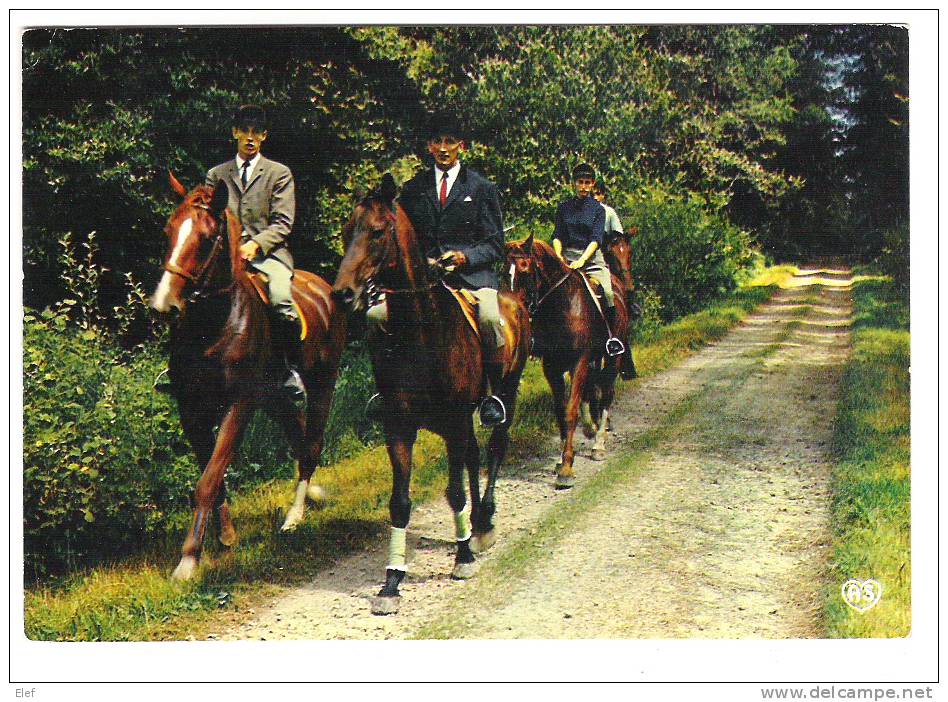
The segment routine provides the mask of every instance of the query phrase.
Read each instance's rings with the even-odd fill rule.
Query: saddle
[[[269,308],[270,302],[268,291],[268,287],[269,279],[267,275],[259,271],[247,271],[248,278],[263,304]],[[297,313],[300,321],[301,331],[300,341],[306,340],[308,332],[308,325],[307,320],[296,300],[293,300],[293,306]]]
[[[443,286],[450,291],[460,307],[467,321],[476,334],[480,339],[480,333],[477,321],[477,316],[478,300],[469,290],[452,288],[442,281]]]
[[[606,342],[606,356],[613,357],[621,355],[625,350],[625,346],[623,342],[614,336],[608,322],[602,303],[602,298],[604,294],[604,290],[601,283],[587,274],[583,271],[579,270],[582,279],[603,320],[606,324],[609,337]]]

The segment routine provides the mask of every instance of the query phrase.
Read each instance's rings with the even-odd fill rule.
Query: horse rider
[[[494,267],[504,257],[504,231],[499,195],[495,185],[478,173],[461,163],[460,154],[466,150],[465,134],[456,118],[446,113],[434,115],[426,132],[428,153],[433,157],[435,167],[423,169],[403,185],[399,201],[417,232],[422,251],[445,271],[443,279],[451,288],[469,290],[478,301],[477,314],[485,371],[492,390],[497,388],[503,373],[505,337],[498,302],[499,279]],[[488,394],[479,405],[480,423],[489,427],[504,423],[507,410],[498,396]],[[369,333],[383,333],[388,310],[382,299],[367,311]]]
[[[306,403],[306,391],[299,373],[301,361],[301,323],[292,299],[293,258],[287,246],[295,215],[295,192],[293,176],[289,168],[262,155],[261,148],[268,136],[268,123],[264,109],[256,105],[242,105],[235,111],[231,133],[237,147],[236,157],[208,170],[205,184],[214,188],[222,181],[229,190],[228,207],[237,217],[243,228],[239,253],[251,268],[266,275],[270,304],[272,336],[287,368],[282,390],[296,403]],[[171,392],[171,383],[166,380],[155,384],[156,389]]]
[[[593,198],[600,203],[606,212],[604,230],[606,235],[612,232],[620,233],[624,233],[621,222],[615,210],[605,202],[607,191],[607,187],[601,178],[597,180],[593,190]]]
[[[610,272],[601,250],[605,231],[606,209],[591,196],[597,183],[595,170],[589,164],[583,163],[573,169],[573,181],[575,196],[561,203],[556,212],[552,244],[555,252],[570,269],[581,270],[600,284],[603,290],[604,316],[608,326],[609,339],[606,344],[606,351],[611,356],[622,354],[624,347],[623,343],[611,334],[615,323],[615,305]]]
[[[598,178],[593,190],[593,196],[602,206],[606,212],[604,233],[606,237],[613,233],[624,233],[622,224],[614,208],[606,204],[607,188],[602,178]],[[634,302],[633,289],[627,289],[625,298],[631,320],[641,317],[642,313],[640,306]],[[630,352],[628,364],[623,364],[621,373],[624,379],[629,380],[638,377]],[[630,238],[638,232],[634,226],[630,232]]]

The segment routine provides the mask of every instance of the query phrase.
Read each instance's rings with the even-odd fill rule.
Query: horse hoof
[[[181,581],[186,581],[192,579],[197,567],[197,559],[192,556],[183,556],[177,567],[176,567],[171,576],[172,580]]]
[[[477,570],[477,565],[475,561],[470,563],[456,563],[451,575],[453,579],[465,580],[473,577]]]
[[[292,508],[288,513],[283,524],[280,529],[281,533],[287,533],[295,531],[302,521],[304,513],[302,509],[297,510]]]
[[[327,494],[321,486],[311,483],[308,487],[306,492],[307,498],[313,502],[316,509],[321,509],[325,508],[328,502]]]
[[[219,542],[224,546],[229,548],[236,544],[237,540],[237,535],[236,530],[232,528],[222,530],[219,536]]]
[[[472,551],[476,554],[485,552],[495,543],[497,538],[496,534],[496,530],[492,528],[491,530],[482,534],[477,534],[472,537],[470,545]]]
[[[558,475],[555,484],[555,489],[567,489],[572,488],[575,484],[575,476],[571,475],[568,476]]]
[[[591,456],[592,460],[597,461],[601,461],[605,460],[607,455],[605,449],[593,449]]]
[[[401,596],[377,596],[372,598],[371,603],[371,610],[373,615],[385,615],[394,614],[398,612],[401,600]]]

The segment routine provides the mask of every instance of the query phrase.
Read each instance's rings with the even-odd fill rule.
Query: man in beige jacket
[[[227,186],[229,194],[228,207],[238,218],[243,228],[240,254],[251,267],[267,276],[274,338],[285,357],[288,375],[283,387],[294,400],[305,402],[305,390],[298,371],[301,329],[298,314],[292,302],[291,288],[293,273],[293,258],[287,246],[295,215],[295,196],[293,175],[287,166],[263,157],[260,150],[268,135],[265,110],[257,105],[242,105],[235,114],[231,133],[237,144],[237,157],[210,169],[206,177],[206,185],[214,187],[221,181]],[[156,382],[157,389],[170,389]]]

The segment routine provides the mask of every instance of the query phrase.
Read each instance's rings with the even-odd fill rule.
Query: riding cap
[[[467,140],[467,135],[456,115],[446,111],[442,111],[434,114],[430,117],[425,134],[426,140],[430,140],[440,136],[453,136],[460,140]]]
[[[235,112],[232,126],[238,129],[247,128],[256,128],[265,131],[268,129],[267,119],[265,110],[260,106],[252,104],[241,105]]]
[[[586,177],[596,180],[596,173],[594,168],[587,163],[583,163],[576,166],[573,170],[573,181],[581,177]]]

